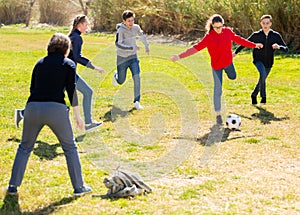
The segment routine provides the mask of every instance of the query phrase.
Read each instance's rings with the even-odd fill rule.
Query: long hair
[[[74,32],[78,25],[78,24],[82,23],[89,22],[88,17],[86,15],[80,14],[78,15],[74,18],[71,28],[71,29],[68,35],[69,36]]]
[[[215,23],[221,22],[220,23],[224,24],[224,20],[221,15],[217,14],[215,14],[213,15],[207,20],[205,30],[206,28],[208,34],[212,29],[213,31],[213,26],[211,26]]]

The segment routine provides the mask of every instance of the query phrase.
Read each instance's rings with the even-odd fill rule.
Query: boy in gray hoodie
[[[115,71],[113,78],[113,85],[122,84],[124,83],[126,79],[127,69],[129,68],[131,72],[134,83],[134,107],[138,110],[142,109],[142,106],[140,104],[140,70],[139,61],[137,56],[137,52],[140,48],[136,43],[137,36],[139,36],[145,47],[146,53],[150,54],[149,53],[149,45],[144,34],[139,25],[135,24],[134,25],[134,21],[135,13],[129,10],[125,10],[122,15],[123,23],[117,24],[117,28],[116,39],[115,43],[117,50],[117,71]]]

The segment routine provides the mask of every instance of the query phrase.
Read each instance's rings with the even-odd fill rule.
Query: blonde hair
[[[212,15],[208,20],[207,19],[205,30],[206,28],[208,34],[213,28],[213,26],[211,26],[215,23],[218,23],[219,22],[223,24],[224,24],[224,20],[221,15],[217,14]]]
[[[89,20],[87,16],[83,14],[81,14],[77,15],[74,19],[71,27],[71,29],[68,35],[69,36],[74,32],[78,25],[78,24],[82,23],[89,22]]]

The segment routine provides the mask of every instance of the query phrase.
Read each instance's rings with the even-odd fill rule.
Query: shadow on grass
[[[272,120],[273,121],[279,121],[288,120],[291,118],[287,117],[283,117],[279,118],[274,115],[275,114],[266,110],[266,109],[259,106],[254,106],[260,111],[257,113],[251,114],[252,118],[256,118],[260,120],[262,124],[270,124]]]
[[[112,105],[110,110],[109,111],[105,113],[104,118],[104,122],[115,122],[119,116],[120,117],[124,118],[126,117],[136,109],[133,108],[129,110],[121,110],[120,108],[113,105]]]
[[[119,116],[120,117],[124,118],[126,117],[134,111],[135,109],[133,108],[128,111],[121,110],[121,109],[113,105],[110,105],[111,109],[104,114],[104,118],[103,122],[115,122]],[[75,138],[76,142],[83,142],[83,141],[86,136],[86,133]]]
[[[35,143],[39,145],[33,149],[33,153],[37,156],[42,160],[52,160],[59,156],[64,155],[64,153],[63,152],[59,153],[57,152],[57,148],[61,147],[61,144],[59,143],[53,144],[49,144],[45,142],[39,141],[38,141]],[[9,138],[8,141],[13,141],[19,143],[20,143],[21,140],[17,138],[13,137],[11,138]],[[76,138],[77,143],[78,142],[82,142],[85,136],[85,134]]]
[[[39,157],[40,159],[51,160],[52,160],[58,156],[62,155],[64,153],[57,153],[57,148],[62,146],[61,145],[60,143],[54,144],[49,144],[45,142],[39,141],[38,141],[35,143],[39,145],[33,149],[33,153]],[[13,137],[11,138],[9,138],[8,141],[13,141],[19,143],[21,142],[21,140],[17,138]]]
[[[58,156],[63,155],[63,153],[57,153],[57,148],[62,146],[59,143],[55,144],[49,144],[44,142],[38,141],[35,143],[39,146],[33,149],[33,153],[39,157],[39,158],[43,160],[43,159],[48,160],[52,160]]]
[[[210,132],[209,132],[196,140],[201,142],[199,143],[204,146],[210,146],[216,143],[223,142],[225,142],[228,138],[231,131],[232,133],[232,130],[223,127],[215,124],[210,128]]]
[[[0,209],[0,214],[11,214],[13,215],[22,214],[21,209],[20,211],[19,199],[18,195],[10,195],[6,194],[5,198],[4,198],[2,207]]]
[[[17,214],[25,215],[40,214],[46,215],[54,213],[56,209],[56,207],[67,204],[71,203],[75,198],[71,197],[66,198],[66,197],[57,202],[52,203],[47,206],[37,210],[30,212],[21,212],[20,206],[19,203],[19,199],[18,195],[10,195],[6,194],[5,198],[4,198],[2,207],[0,209],[0,214],[4,214],[19,215]]]

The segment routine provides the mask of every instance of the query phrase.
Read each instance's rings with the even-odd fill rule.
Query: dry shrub
[[[46,23],[52,25],[69,25],[70,23],[70,14],[72,14],[72,10],[68,7],[72,6],[68,1],[64,0],[39,0],[39,9],[40,15],[39,22],[42,23]]]
[[[11,0],[9,1],[5,0],[1,0],[0,3],[0,22],[7,25],[12,24],[16,24],[25,23],[31,18],[27,16],[30,16],[29,9],[30,11],[30,4],[25,0]]]

